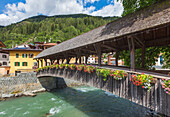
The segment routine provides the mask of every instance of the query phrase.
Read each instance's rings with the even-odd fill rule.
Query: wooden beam
[[[141,55],[142,63],[142,68],[145,68],[145,46],[143,46],[142,49],[142,57]]]
[[[116,55],[116,66],[118,66],[119,53],[117,50]]]
[[[87,64],[88,58],[88,56],[85,56],[85,64]]]
[[[118,51],[116,48],[112,47],[107,45],[101,44],[102,47],[107,48],[111,50]]]
[[[132,36],[132,38],[135,38],[135,42],[137,42],[139,46],[142,46],[140,47],[145,46],[144,42],[140,40],[141,39],[136,36]]]
[[[38,65],[37,66],[39,69],[39,61],[40,60],[36,59]]]
[[[75,63],[76,64],[77,64],[78,58],[76,56]]]
[[[81,50],[92,53],[96,53],[97,52],[89,49],[85,49],[81,48]]]
[[[132,37],[131,39],[132,46],[131,51],[131,70],[133,70],[134,72],[135,68],[135,50],[134,39]]]
[[[47,66],[47,59],[44,59],[45,63],[45,66]]]
[[[41,60],[41,67],[43,67],[43,60],[41,58],[40,62]]]
[[[130,67],[133,72],[135,69],[135,51],[134,38],[132,37],[128,37],[128,42],[130,53],[130,57],[131,67]]]
[[[75,51],[77,55],[77,56],[79,59],[79,64],[81,64],[81,49],[76,49]]]
[[[101,53],[102,55],[101,50],[101,43],[96,43],[98,44],[93,44],[94,47],[96,51],[98,58],[98,64],[100,67],[101,63]]]

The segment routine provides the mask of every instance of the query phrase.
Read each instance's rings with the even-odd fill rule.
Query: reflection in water
[[[99,89],[87,86],[78,86],[80,87],[75,87],[57,90],[50,92],[39,93],[36,97],[32,98],[33,97],[24,97],[16,99],[9,100],[4,102],[0,102],[0,117],[2,116],[7,117],[9,116],[14,117],[43,117],[47,116],[62,117],[145,117],[147,113],[146,114],[146,109],[142,107],[127,100],[118,97],[110,93],[103,91]]]

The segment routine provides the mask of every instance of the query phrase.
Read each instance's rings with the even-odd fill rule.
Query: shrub
[[[162,82],[162,87],[166,93],[170,95],[170,80],[166,79],[162,79],[163,83]]]
[[[139,86],[143,86],[141,87],[149,90],[151,89],[151,81],[153,80],[153,76],[149,75],[145,75],[143,72],[143,74],[139,74],[133,75],[132,76],[130,80],[131,81],[132,81],[134,85]]]

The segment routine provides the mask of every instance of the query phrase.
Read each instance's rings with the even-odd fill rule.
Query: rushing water
[[[140,106],[129,101],[118,97],[106,92],[99,89],[87,86],[80,86],[78,87],[66,88],[64,89],[56,90],[53,92],[48,92],[40,93],[35,97],[24,97],[15,99],[7,100],[9,101],[0,102],[0,117],[44,117],[48,116],[61,117],[142,117],[146,116],[146,112],[145,109]]]

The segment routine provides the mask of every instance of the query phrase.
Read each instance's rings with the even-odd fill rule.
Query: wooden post
[[[59,60],[61,59],[57,59],[57,64],[59,64]]]
[[[78,56],[79,62],[80,65],[81,63],[81,50],[79,49],[77,50],[76,50],[77,57],[75,58],[77,59]]]
[[[81,64],[81,56],[79,56],[79,64]]]
[[[142,68],[146,67],[145,66],[145,46],[142,46],[142,57],[141,55],[142,59]]]
[[[39,69],[39,60],[37,58],[36,62],[37,60],[37,66]]]
[[[135,69],[135,48],[134,41],[132,37],[128,37],[128,42],[130,53],[130,61],[131,65],[130,68],[133,72]]]
[[[76,56],[75,64],[77,64],[78,58]]]
[[[62,59],[62,65],[63,63],[65,59]]]
[[[116,55],[116,66],[118,66],[119,53],[117,50]]]
[[[45,63],[45,66],[47,66],[47,59],[44,59]]]
[[[41,61],[41,67],[43,67],[43,60],[39,60]]]
[[[101,44],[99,43],[95,44],[94,43],[94,47],[96,51],[98,58],[98,64],[100,67],[101,63],[101,55],[102,57],[101,48]]]
[[[88,56],[85,56],[85,64],[87,64],[88,58]]]
[[[69,64],[70,60],[69,58],[65,59],[67,60],[66,63]]]
[[[53,64],[53,60],[51,58],[50,60],[51,66]]]
[[[131,70],[133,70],[134,72],[135,68],[135,50],[134,41],[132,37],[131,39],[132,47],[130,52],[131,54]]]

